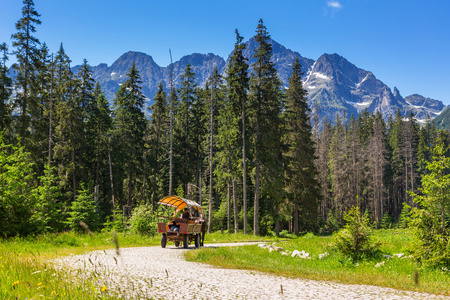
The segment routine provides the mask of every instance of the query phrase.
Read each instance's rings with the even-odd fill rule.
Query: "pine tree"
[[[2,54],[0,68],[0,132],[3,132],[3,137],[8,134],[4,132],[10,131],[11,113],[8,102],[12,93],[12,79],[7,75],[8,69],[6,66],[6,63],[8,59],[8,48],[5,42],[0,45],[0,51]]]
[[[82,156],[80,156],[81,164],[86,168],[83,170],[82,177],[90,180],[94,183],[94,187],[98,190],[98,177],[96,165],[98,161],[96,155],[96,147],[100,141],[97,132],[97,122],[96,118],[98,114],[98,111],[95,87],[95,82],[92,75],[92,72],[88,64],[86,59],[84,59],[83,63],[77,74],[77,77],[79,81],[78,102],[79,108],[82,115],[83,129],[80,134],[81,143],[83,144]]]
[[[161,81],[154,99],[154,103],[150,108],[151,112],[151,116],[149,132],[149,139],[147,142],[149,149],[150,163],[152,170],[152,200],[154,204],[162,197],[166,190],[164,188],[167,181],[166,175],[168,170],[168,166],[165,162],[167,159],[167,154],[169,150],[169,141],[168,137],[169,129],[169,109],[166,95]]]
[[[64,215],[62,211],[61,195],[59,191],[59,187],[58,180],[54,173],[55,173],[54,168],[52,168],[47,164],[44,171],[44,175],[39,178],[41,183],[41,184],[37,189],[37,210],[35,216],[39,224],[39,226],[42,232],[57,232],[64,229],[63,222]]]
[[[418,260],[425,264],[436,266],[450,267],[450,232],[447,220],[450,209],[450,173],[450,158],[448,155],[449,148],[444,145],[444,141],[438,138],[436,145],[433,150],[433,161],[426,164],[430,174],[422,175],[422,187],[419,194],[410,193],[414,196],[415,203],[419,206],[414,208],[412,218],[412,225],[419,240],[419,247],[414,248],[414,254]]]
[[[83,112],[80,106],[79,90],[80,82],[73,74],[70,68],[70,60],[66,54],[62,45],[55,58],[56,70],[56,82],[55,97],[57,100],[55,112],[56,117],[55,134],[54,159],[58,165],[58,173],[61,179],[61,184],[66,194],[67,200],[75,201],[76,197],[77,185],[79,180],[82,162],[80,158],[82,154],[82,138],[84,134],[84,117]]]
[[[289,79],[289,85],[286,95],[286,108],[285,112],[286,128],[285,142],[287,147],[285,154],[286,166],[286,186],[287,196],[294,208],[294,230],[295,234],[299,235],[299,223],[302,224],[302,230],[313,230],[318,218],[319,196],[319,186],[317,180],[317,172],[314,162],[314,145],[312,139],[312,129],[310,123],[309,115],[310,111],[307,104],[307,92],[303,88],[301,77],[303,74],[299,60],[297,57],[292,66],[292,74]]]
[[[89,178],[89,180],[93,180],[95,186],[97,186],[97,193],[104,192],[95,196],[99,197],[108,195],[113,192],[111,191],[107,177],[108,171],[107,167],[108,163],[107,159],[108,155],[108,136],[109,132],[112,127],[112,122],[111,111],[109,103],[101,89],[100,85],[96,82],[94,87],[92,109],[87,113],[86,120],[86,138],[85,143],[89,143],[93,152],[91,157],[88,162],[88,165],[91,171],[91,175],[95,179]]]
[[[393,185],[390,187],[392,200],[392,209],[394,218],[398,219],[403,206],[404,196],[404,179],[405,175],[404,162],[404,141],[403,130],[404,124],[400,112],[398,109],[395,119],[391,119],[389,123],[389,145],[391,153],[390,156],[390,178],[389,182]]]
[[[228,92],[227,97],[230,107],[226,109],[225,114],[230,114],[230,116],[226,118],[223,125],[226,126],[233,126],[228,130],[235,130],[234,125],[236,119],[240,118],[240,133],[241,139],[229,140],[234,145],[238,143],[241,145],[242,161],[242,179],[243,201],[243,213],[244,233],[247,233],[247,154],[247,136],[248,110],[249,103],[247,94],[249,86],[248,67],[247,60],[242,53],[245,49],[245,44],[242,42],[243,38],[236,28],[236,41],[234,50],[229,60],[226,79]],[[235,225],[235,231],[238,231],[237,223]],[[231,138],[236,136],[230,132]],[[234,215],[238,215],[236,211]]]
[[[34,216],[36,209],[36,198],[33,165],[29,153],[25,151],[24,147],[11,145],[4,142],[2,134],[0,132],[0,220],[0,231],[4,237],[18,236],[25,236],[31,234],[35,234],[39,228]]]
[[[209,151],[208,163],[209,161],[208,170],[209,197],[208,214],[208,230],[210,233],[212,229],[213,199],[214,194],[220,186],[215,182],[221,177],[225,180],[224,185],[229,186],[231,182],[229,177],[230,159],[229,161],[228,151],[222,152],[222,154],[216,155],[219,151],[217,148],[223,146],[229,149],[226,145],[234,139],[229,136],[230,140],[223,140],[223,133],[227,134],[228,130],[223,130],[228,124],[221,123],[225,120],[219,115],[224,112],[221,108],[227,105],[226,102],[224,93],[223,78],[219,73],[216,66],[208,82],[205,90],[209,95],[207,102],[208,112],[204,115],[209,119],[204,123],[207,123],[208,128],[205,141],[207,146],[205,148]],[[225,173],[225,177],[223,171],[220,165],[215,165],[216,157],[222,156],[223,162],[227,165]],[[230,199],[229,192],[226,200]],[[216,203],[216,209],[219,207],[218,203]],[[219,174],[215,179],[214,174]],[[229,123],[232,120],[227,119]],[[223,124],[224,127],[220,128]]]
[[[134,63],[127,74],[127,80],[122,84],[115,97],[114,102],[115,109],[114,130],[114,143],[116,150],[117,163],[121,164],[123,171],[123,175],[127,182],[128,186],[128,193],[126,203],[127,206],[126,211],[127,216],[131,211],[133,186],[141,170],[141,161],[143,157],[144,141],[144,137],[146,126],[146,120],[143,111],[145,97],[142,93],[140,84],[142,83],[139,73]]]
[[[179,100],[176,107],[174,133],[175,143],[173,151],[174,151],[175,165],[177,179],[177,183],[173,184],[176,186],[182,184],[186,194],[188,183],[193,181],[196,175],[195,172],[197,163],[194,154],[195,145],[193,132],[193,117],[192,108],[196,99],[196,91],[195,74],[192,70],[190,64],[187,64],[183,75],[181,75],[182,85],[178,92],[179,96]]]
[[[330,170],[328,166],[329,149],[331,140],[332,132],[332,128],[330,123],[327,119],[323,123],[323,128],[316,140],[318,141],[316,148],[316,152],[315,156],[317,157],[316,161],[315,161],[318,172],[318,181],[320,185],[321,189],[321,197],[322,199],[320,209],[320,214],[323,221],[325,221],[330,211],[333,207],[332,199],[330,191],[331,191],[331,184],[329,180],[330,176]]]
[[[39,19],[40,15],[35,10],[33,0],[23,0],[22,17],[16,24],[16,33],[12,35],[13,46],[17,49],[12,53],[16,55],[17,63],[14,67],[17,73],[16,80],[16,85],[20,91],[15,98],[15,104],[19,110],[18,131],[19,135],[23,141],[29,134],[28,130],[30,121],[30,111],[36,109],[36,99],[31,92],[33,84],[35,80],[37,55],[38,51],[37,46],[40,44],[39,39],[32,35],[36,32],[36,25],[42,24]]]
[[[36,72],[35,81],[31,88],[31,92],[36,100],[36,106],[34,106],[32,112],[30,108],[30,124],[33,129],[33,134],[29,137],[28,148],[36,164],[37,168],[38,176],[42,176],[44,172],[44,167],[48,162],[48,147],[50,114],[51,88],[52,79],[51,66],[52,68],[49,52],[47,45],[44,42],[36,54]]]
[[[281,159],[282,151],[281,147],[282,127],[281,112],[283,105],[281,90],[281,82],[278,77],[276,68],[274,64],[271,60],[272,56],[272,48],[270,36],[261,18],[257,26],[255,39],[258,45],[253,56],[256,61],[252,66],[253,68],[250,88],[251,96],[252,114],[251,123],[254,133],[253,141],[254,145],[254,159],[255,163],[254,180],[255,185],[254,218],[254,226],[253,231],[255,235],[260,235],[260,204],[263,205],[267,212],[273,212],[276,224],[276,230],[279,231],[278,220],[279,203],[282,198],[282,177]],[[259,203],[263,196],[265,199],[265,203]]]
[[[368,154],[369,160],[370,172],[372,175],[370,182],[371,196],[373,205],[372,206],[372,210],[374,213],[374,219],[377,224],[381,221],[385,213],[384,207],[385,183],[384,185],[387,161],[386,157],[387,153],[385,131],[386,133],[385,125],[380,112],[377,113],[373,123],[373,133],[369,140]]]

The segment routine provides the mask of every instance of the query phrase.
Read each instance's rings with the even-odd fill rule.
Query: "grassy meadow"
[[[0,240],[0,299],[117,299],[119,295],[112,293],[111,288],[106,285],[98,274],[85,274],[81,271],[74,272],[64,269],[52,267],[50,260],[66,255],[79,254],[102,249],[110,249],[116,247],[133,247],[159,245],[159,236],[151,237],[132,234],[118,234],[114,240],[111,233],[78,234],[70,233],[55,234],[24,238],[13,238],[5,240]]]
[[[435,294],[450,295],[450,271],[425,268],[408,258],[408,249],[414,245],[415,239],[408,230],[378,230],[374,232],[381,245],[381,252],[378,258],[355,263],[351,260],[331,250],[329,246],[334,238],[330,236],[316,236],[309,234],[302,237],[279,240],[275,245],[289,251],[305,251],[310,254],[311,259],[305,259],[283,255],[279,252],[274,251],[269,253],[268,249],[263,249],[255,245],[239,247],[225,247],[214,249],[200,249],[196,251],[190,251],[185,254],[187,260],[201,262],[221,267],[252,270],[266,272],[277,275],[318,280],[325,280],[351,284],[364,284],[388,287],[397,289],[424,292]],[[319,259],[319,254],[330,253],[327,257]],[[398,258],[395,254],[404,253],[404,258]]]
[[[50,261],[61,256],[81,254],[92,251],[106,249],[130,247],[155,246],[160,246],[160,235],[149,236],[127,233],[118,233],[114,239],[112,233],[77,234],[72,232],[44,235],[36,237],[0,239],[0,299],[116,299],[121,297],[105,283],[98,274],[88,274],[81,271],[72,271],[53,267]],[[207,236],[205,243],[249,241],[263,241],[267,239],[250,235],[213,233]],[[126,295],[131,292],[125,290],[120,292]]]
[[[416,241],[408,230],[376,230],[376,236],[382,244],[381,249],[383,255],[391,255],[391,259],[381,255],[376,259],[356,263],[331,251],[329,247],[333,237],[315,236],[311,234],[296,238],[292,237],[279,238],[256,237],[252,235],[217,233],[207,234],[205,243],[259,241],[269,244],[276,243],[276,245],[290,251],[298,250],[310,253],[311,259],[293,258],[274,251],[270,253],[267,249],[263,249],[255,245],[239,247],[205,248],[186,252],[186,259],[201,262],[227,268],[246,269],[292,277],[334,281],[344,283],[367,284],[446,295],[450,295],[450,271],[423,268],[408,258],[400,259],[393,255],[397,253],[408,255],[407,249]],[[105,249],[129,247],[160,246],[160,235],[153,237],[120,232],[115,240],[111,233],[78,234],[72,233],[62,233],[35,237],[0,240],[0,299],[116,299],[121,296],[114,288],[103,282],[99,274],[87,274],[82,271],[73,271],[53,267],[50,260],[63,256]],[[326,257],[319,260],[318,255],[326,252],[330,254]],[[418,275],[417,284],[414,277],[416,270]],[[131,291],[121,291],[126,296]],[[381,267],[374,266],[381,262]]]

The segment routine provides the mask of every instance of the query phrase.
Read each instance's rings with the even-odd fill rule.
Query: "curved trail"
[[[103,283],[109,288],[120,287],[121,292],[131,298],[146,299],[152,297],[156,299],[298,299],[450,299],[446,297],[365,285],[348,285],[331,282],[289,278],[245,270],[223,269],[204,264],[184,261],[183,252],[194,250],[192,245],[187,250],[169,245],[164,249],[157,247],[122,248],[118,257],[115,250],[97,251],[88,254],[62,258],[56,262],[78,269],[86,268],[94,271],[101,275]],[[224,246],[228,244],[209,244],[204,247],[213,247]],[[243,244],[230,244],[234,246]],[[281,284],[283,289],[281,294]]]

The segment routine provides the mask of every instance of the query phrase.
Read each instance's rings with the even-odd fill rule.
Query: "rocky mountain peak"
[[[445,107],[440,101],[424,97],[416,94],[403,98],[397,88],[391,89],[375,76],[372,72],[359,68],[337,53],[329,54],[324,54],[315,61],[301,56],[298,52],[288,49],[274,40],[270,40],[273,50],[272,60],[277,70],[281,81],[286,86],[291,73],[291,66],[295,59],[299,59],[305,74],[303,79],[305,88],[308,92],[308,101],[311,106],[316,102],[320,104],[319,115],[332,121],[336,119],[336,114],[342,114],[345,109],[347,119],[351,114],[356,115],[366,109],[372,112],[380,111],[386,120],[391,113],[396,113],[398,108],[405,117],[411,110],[418,119],[426,119],[428,113],[433,117],[439,114]],[[134,61],[142,79],[142,90],[150,103],[156,93],[158,84],[162,81],[165,87],[169,89],[170,71],[170,66],[161,67],[156,64],[151,56],[141,52],[129,51],[121,56],[109,67],[105,64],[91,67],[93,71],[93,77],[100,83],[108,98],[112,100],[120,85],[126,78],[126,74]],[[193,53],[182,57],[179,61],[173,62],[174,81],[175,87],[179,87],[181,83],[180,75],[184,73],[186,65],[190,64],[196,76],[196,82],[200,87],[204,86],[212,71],[211,62],[224,76],[226,63],[222,57],[212,54]],[[243,53],[249,60],[250,71],[255,60],[253,56],[258,44],[253,36],[246,43],[246,48]]]

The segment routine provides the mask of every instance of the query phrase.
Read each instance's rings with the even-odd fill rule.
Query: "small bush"
[[[383,229],[389,229],[393,228],[394,224],[394,219],[389,213],[385,213],[381,221],[378,226]]]
[[[381,244],[373,242],[371,237],[372,227],[369,217],[366,214],[362,215],[357,207],[353,207],[348,210],[349,211],[344,213],[344,220],[347,222],[344,226],[335,236],[335,240],[332,248],[342,253],[343,255],[351,257],[353,261],[357,261],[363,258],[371,257],[378,253],[378,248]]]
[[[398,228],[402,228],[404,229],[409,227],[410,220],[411,220],[410,216],[411,212],[411,206],[410,206],[405,203],[404,202],[403,207],[401,213],[399,217],[398,225]]]
[[[72,230],[79,232],[88,231],[96,231],[99,227],[100,223],[99,219],[99,214],[97,213],[93,195],[90,191],[90,189],[85,187],[85,186],[82,182],[81,186],[81,190],[78,191],[78,196],[76,197],[76,201],[72,201],[71,210],[68,217],[66,222]],[[84,228],[82,224],[86,224],[88,228]]]
[[[127,223],[124,217],[123,216],[122,210],[117,205],[116,208],[113,213],[114,214],[110,215],[106,218],[106,222],[102,225],[105,227],[101,231],[108,232],[115,230],[117,232],[124,232],[127,228]]]
[[[342,218],[340,213],[339,210],[335,209],[337,210],[330,210],[328,214],[327,221],[326,219],[325,225],[323,229],[323,232],[333,232],[339,230],[342,226]]]
[[[136,232],[140,234],[153,235],[157,232],[157,226],[156,217],[151,207],[147,205],[140,205],[134,209],[131,217],[129,221],[132,229]]]

